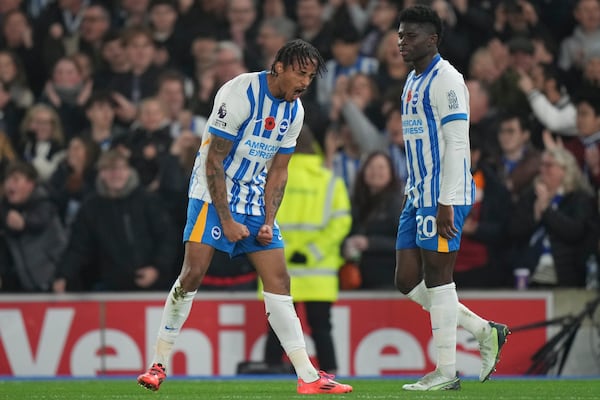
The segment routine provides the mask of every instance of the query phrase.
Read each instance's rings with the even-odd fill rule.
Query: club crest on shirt
[[[415,106],[416,106],[419,99],[419,95],[418,92],[415,92],[412,97],[412,105]]]
[[[220,239],[222,232],[219,226],[213,226],[211,230],[211,236],[216,240]]]
[[[217,114],[219,118],[223,118],[227,115],[226,104],[224,103],[222,103],[219,108],[217,112]]]
[[[449,110],[457,110],[459,107],[459,103],[458,98],[454,90],[450,90],[447,94],[448,100],[448,106]]]
[[[284,134],[288,131],[290,124],[288,120],[286,118],[279,123],[279,133],[283,135]]]

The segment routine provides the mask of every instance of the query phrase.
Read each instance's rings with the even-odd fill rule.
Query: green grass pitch
[[[0,380],[0,399],[20,400],[55,399],[65,400],[78,399],[104,399],[201,400],[221,400],[230,399],[247,400],[262,399],[283,400],[312,398],[363,399],[446,399],[518,400],[537,399],[550,400],[557,399],[600,399],[600,378],[596,379],[499,379],[482,384],[475,380],[466,379],[462,381],[462,391],[430,392],[406,392],[401,389],[402,384],[413,381],[404,377],[391,379],[339,379],[354,386],[354,393],[343,395],[308,396],[296,394],[294,379],[207,379],[171,379],[166,381],[158,392],[152,392],[138,386],[134,379],[60,380]]]

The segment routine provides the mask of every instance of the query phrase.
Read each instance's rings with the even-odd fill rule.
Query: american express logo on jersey
[[[406,119],[402,121],[403,129],[403,134],[407,135],[414,134],[420,134],[424,133],[424,125],[422,120],[420,119]]]
[[[253,140],[249,139],[244,142],[245,146],[249,147],[248,154],[251,156],[253,156],[267,159],[273,157],[278,150],[280,146],[260,142]]]

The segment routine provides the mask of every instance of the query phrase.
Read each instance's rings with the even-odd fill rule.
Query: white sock
[[[457,316],[458,325],[462,327],[473,335],[476,339],[481,340],[485,335],[489,333],[490,327],[487,321],[476,314],[466,307],[461,302],[458,305],[458,318]],[[431,303],[429,293],[424,281],[423,279],[416,287],[411,290],[407,295],[410,299],[421,305],[425,310],[429,311],[431,307]]]
[[[316,381],[319,377],[318,372],[312,364],[308,356],[301,325],[296,313],[291,296],[263,292],[264,298],[265,308],[268,320],[273,330],[277,336],[283,348],[295,369],[297,376],[306,382],[311,382]]]
[[[196,291],[190,292],[184,292],[178,278],[171,289],[166,300],[160,324],[153,363],[161,363],[166,369],[171,354],[171,350],[180,332],[181,328],[185,322],[191,310]]]
[[[454,378],[456,374],[456,332],[458,308],[458,299],[454,282],[444,285],[431,288],[428,289],[431,301],[430,315],[433,339],[437,352],[437,368],[446,378]]]

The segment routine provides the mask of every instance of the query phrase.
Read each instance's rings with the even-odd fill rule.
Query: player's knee
[[[200,285],[206,273],[207,268],[201,268],[201,266],[194,266],[184,265],[184,266],[179,277],[179,280],[184,290],[189,291],[193,291],[197,289]]]

